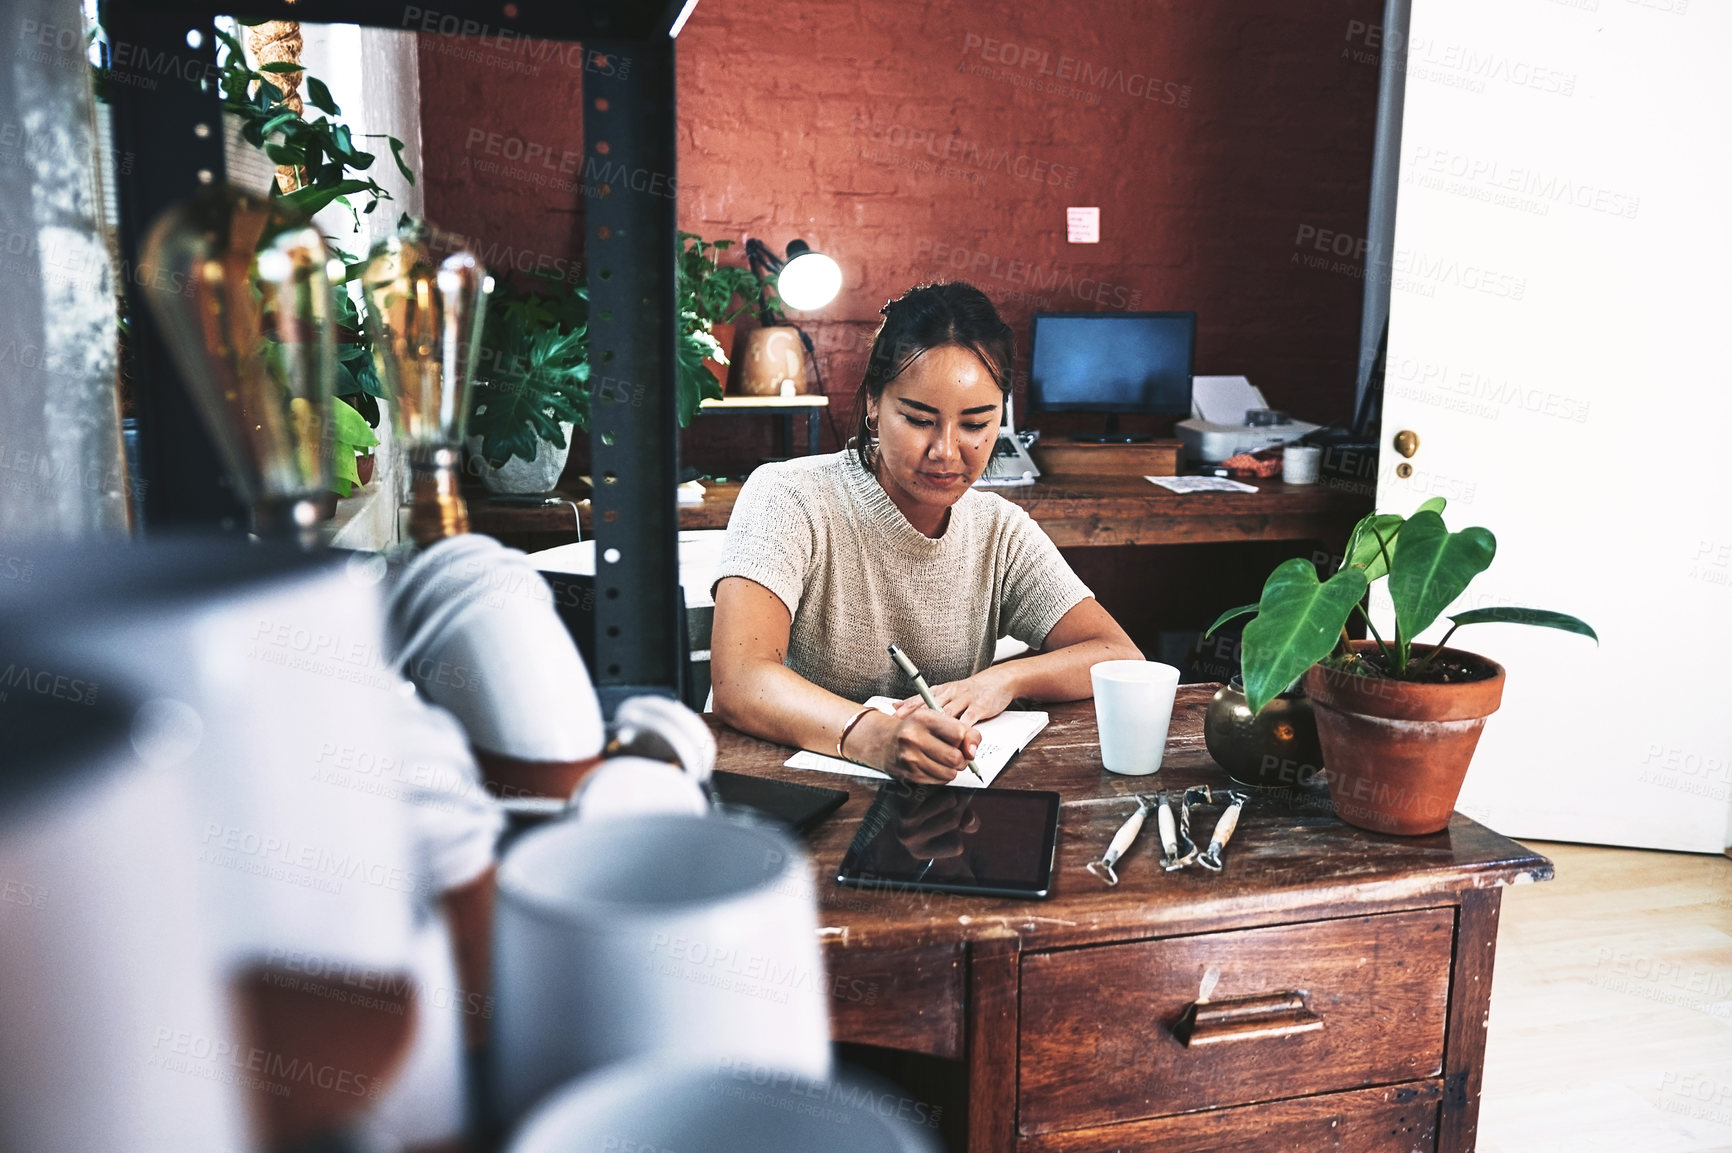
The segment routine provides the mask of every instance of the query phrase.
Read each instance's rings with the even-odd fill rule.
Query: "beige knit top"
[[[886,653],[892,641],[911,657],[931,686],[967,677],[990,665],[998,637],[1008,635],[1039,648],[1054,625],[1090,593],[1045,534],[1022,509],[994,493],[970,488],[951,509],[948,524],[939,539],[928,538],[910,524],[873,475],[864,470],[850,451],[761,466],[746,480],[732,513],[716,578],[742,576],[770,589],[787,607],[793,619],[785,665],[814,683],[855,702],[876,694],[902,698],[914,691]]]

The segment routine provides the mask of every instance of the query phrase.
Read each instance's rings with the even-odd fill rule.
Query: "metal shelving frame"
[[[682,657],[677,552],[675,373],[676,147],[674,30],[697,0],[521,1],[482,4],[443,0],[437,10],[379,0],[252,0],[240,14],[231,4],[158,3],[153,0],[109,0],[105,21],[111,41],[157,74],[155,85],[114,85],[112,100],[116,151],[142,159],[120,190],[120,237],[132,327],[131,350],[148,530],[241,526],[246,518],[140,296],[140,252],[147,229],[166,208],[225,176],[212,18],[220,14],[425,31],[430,18],[438,34],[522,35],[584,44],[583,92],[585,260],[590,299],[592,501],[598,553],[596,667],[591,670],[607,713],[625,696],[648,692],[677,695]]]

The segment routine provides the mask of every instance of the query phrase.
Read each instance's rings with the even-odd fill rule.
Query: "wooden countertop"
[[[1135,793],[1166,788],[1176,793],[1193,784],[1228,785],[1226,775],[1209,757],[1202,741],[1202,719],[1217,685],[1180,686],[1164,767],[1152,777],[1133,778],[1110,775],[1100,765],[1092,701],[1047,705],[1052,722],[1004,772],[993,787],[1055,790],[1064,798],[1052,897],[1046,900],[1014,900],[932,893],[857,889],[835,884],[835,871],[875,790],[875,781],[780,767],[793,750],[741,734],[708,715],[719,744],[719,769],[848,790],[850,801],[807,837],[818,880],[821,922],[830,948],[903,948],[1016,936],[1025,950],[1107,942],[1420,907],[1464,890],[1550,879],[1553,867],[1545,858],[1457,813],[1441,834],[1400,838],[1359,830],[1336,819],[1325,788],[1283,800],[1252,794],[1218,875],[1193,867],[1170,874],[1159,869],[1160,844],[1153,819],[1117,867],[1122,884],[1111,889],[1085,871],[1135,807]],[[1205,839],[1220,809],[1202,809],[1200,835]]]
[[[1173,493],[1138,477],[1114,476],[1047,476],[1031,486],[990,490],[1025,508],[1061,548],[1127,544],[1175,544],[1262,540],[1317,539],[1341,546],[1351,525],[1371,507],[1367,496],[1324,485],[1291,486],[1275,481],[1260,481],[1258,493]],[[473,530],[499,536],[572,533],[575,517],[586,536],[591,530],[588,504],[581,493],[568,494],[568,502],[545,508],[513,507],[492,501],[483,493],[467,493]],[[681,529],[725,528],[742,482],[707,485],[704,503],[679,507]]]

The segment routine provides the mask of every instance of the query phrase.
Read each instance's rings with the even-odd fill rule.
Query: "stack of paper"
[[[953,786],[980,788],[990,784],[1014,756],[1048,724],[1049,713],[1036,711],[1008,711],[975,725],[983,739],[974,759],[983,779],[979,780],[965,770],[952,782]],[[802,750],[784,762],[785,767],[828,772],[859,777],[886,780],[891,778],[883,772],[845,760]],[[877,696],[864,703],[887,714],[893,712],[897,702],[892,698]]]

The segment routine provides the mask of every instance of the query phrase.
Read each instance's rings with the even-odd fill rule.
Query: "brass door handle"
[[[1410,430],[1401,430],[1393,437],[1393,448],[1404,458],[1410,458],[1415,455],[1420,443],[1417,433]]]
[[[1288,1036],[1322,1029],[1324,1021],[1305,1006],[1303,994],[1297,990],[1189,1004],[1173,1028],[1174,1035],[1187,1047],[1258,1038]]]

